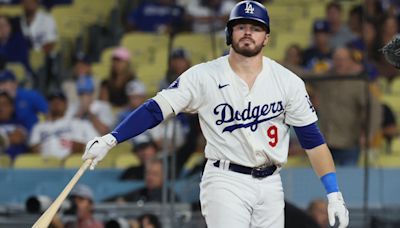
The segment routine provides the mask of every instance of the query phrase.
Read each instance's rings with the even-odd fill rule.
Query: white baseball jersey
[[[41,10],[39,10],[35,15],[33,20],[30,25],[28,25],[25,16],[21,16],[21,28],[24,35],[25,36],[30,38],[32,42],[34,50],[40,50],[44,44],[52,42],[56,42],[57,38],[57,33],[56,24],[54,19],[51,14],[49,14]]]
[[[180,76],[169,88],[158,93],[166,99],[176,113],[183,112],[198,113],[202,131],[207,141],[205,152],[206,159],[227,160],[245,166],[254,167],[267,163],[282,164],[286,162],[288,153],[289,137],[289,125],[296,126],[305,126],[317,121],[317,116],[306,91],[303,81],[293,73],[269,58],[263,56],[263,68],[250,91],[246,82],[236,75],[229,65],[228,56],[224,56],[212,61],[194,66]]]
[[[72,142],[78,142],[84,144],[90,140],[98,135],[94,128],[88,121],[79,119],[71,118],[64,117],[55,121],[46,121],[38,124],[34,126],[29,143],[32,146],[40,144],[40,151],[41,155],[46,156],[50,156],[57,157],[62,159],[70,155],[72,147]]]
[[[114,115],[112,110],[112,106],[107,102],[99,100],[94,100],[90,105],[89,109],[91,113],[98,117],[100,121],[104,124],[109,127],[112,127],[115,121],[114,120]],[[66,114],[67,117],[73,118],[79,111],[79,107],[80,105],[79,100],[78,102],[72,103],[70,104]]]

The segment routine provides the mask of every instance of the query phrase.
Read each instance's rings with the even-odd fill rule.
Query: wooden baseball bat
[[[77,182],[91,163],[93,159],[87,159],[82,165],[63,190],[55,200],[50,206],[40,217],[33,225],[32,228],[48,228],[48,227],[52,220],[55,214],[56,214],[62,203],[68,195]]]

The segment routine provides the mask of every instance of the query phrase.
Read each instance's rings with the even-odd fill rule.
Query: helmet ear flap
[[[232,28],[229,26],[228,25],[225,29],[226,43],[228,46],[231,45],[232,41]]]

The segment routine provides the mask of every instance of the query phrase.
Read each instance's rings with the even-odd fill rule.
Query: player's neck
[[[262,70],[263,65],[262,62],[262,55],[258,55],[253,57],[247,57],[240,55],[237,53],[233,51],[231,51],[229,55],[228,59],[230,66],[235,73],[248,84],[249,88],[251,88],[257,76]]]

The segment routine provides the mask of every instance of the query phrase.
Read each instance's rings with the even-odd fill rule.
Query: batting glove
[[[114,147],[117,143],[117,141],[113,135],[109,134],[108,134],[101,137],[96,137],[92,140],[91,140],[87,143],[85,151],[82,157],[83,160],[92,159],[93,159],[89,169],[93,170],[99,161],[101,161],[106,155],[110,149]]]
[[[328,201],[328,212],[329,222],[330,226],[334,226],[336,221],[336,215],[338,218],[339,224],[338,228],[344,228],[348,226],[349,222],[349,213],[347,209],[343,198],[341,192],[332,192],[327,195]]]

